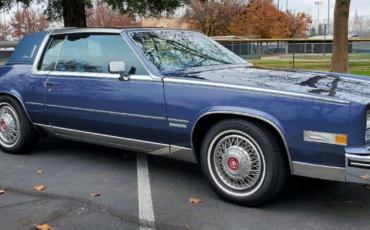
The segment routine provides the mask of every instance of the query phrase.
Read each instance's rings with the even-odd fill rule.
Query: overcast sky
[[[306,12],[311,15],[313,20],[317,20],[318,16],[318,6],[314,3],[318,1],[322,2],[319,8],[320,20],[328,18],[328,0],[288,0],[288,8],[293,9],[297,12]],[[370,0],[351,0],[350,11],[350,17],[355,17],[356,8],[357,6],[357,12],[358,16],[370,16]],[[330,18],[333,18],[334,10],[335,0],[329,0],[330,4]],[[280,9],[286,10],[287,0],[279,0]],[[278,0],[274,0],[275,4],[278,4]]]

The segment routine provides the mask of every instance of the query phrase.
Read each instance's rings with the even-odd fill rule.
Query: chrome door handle
[[[59,83],[47,82],[44,84],[49,87],[53,85],[59,85]]]

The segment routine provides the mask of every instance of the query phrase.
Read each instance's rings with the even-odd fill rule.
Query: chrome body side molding
[[[197,163],[197,159],[195,157],[192,149],[171,145],[139,140],[107,135],[76,130],[69,129],[47,125],[39,124],[35,123],[34,125],[48,135],[60,138],[71,140],[75,140],[83,142],[101,145],[128,150],[135,151],[143,152],[154,155],[158,155],[182,160],[194,163]]]
[[[113,115],[125,116],[132,117],[148,119],[160,120],[164,120],[168,119],[164,117],[158,117],[142,115],[137,114],[121,113],[109,111],[99,110],[88,109],[82,108],[72,107],[66,106],[62,106],[49,104],[45,104],[46,107],[56,108],[73,110],[86,112],[101,113]]]
[[[346,104],[350,104],[350,102],[349,101],[331,98],[319,96],[311,95],[300,93],[290,92],[272,89],[261,88],[248,86],[245,86],[229,84],[211,82],[203,81],[188,80],[182,79],[168,78],[164,78],[164,82],[175,83],[187,84],[191,84],[201,86],[206,86],[222,88],[227,88],[234,89],[251,91],[255,92],[268,93],[286,96],[288,96],[307,99],[316,100],[334,103]]]
[[[257,119],[265,122],[272,126],[279,134],[283,141],[287,155],[291,172],[293,175],[294,173],[294,169],[292,163],[291,156],[287,142],[284,135],[278,126],[271,121],[261,116],[260,116],[253,114],[241,112],[225,111],[211,111],[213,112],[208,112],[203,114],[199,117],[198,117],[193,126],[191,133],[190,141],[192,146],[192,149],[194,149],[193,142],[192,143],[194,133],[194,129],[198,123],[199,120],[205,116],[212,114],[226,114],[239,115],[247,117],[255,118]]]
[[[293,165],[294,175],[321,179],[337,181],[345,182],[346,180],[346,172],[345,168],[326,166],[320,165],[310,164],[299,162],[292,162]]]
[[[30,102],[26,102],[27,105],[34,105],[39,106],[43,106],[46,105],[42,103]]]

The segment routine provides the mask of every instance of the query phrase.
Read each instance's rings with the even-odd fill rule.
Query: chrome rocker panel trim
[[[321,179],[337,181],[345,182],[346,180],[346,175],[345,168],[326,166],[311,164],[304,163],[300,162],[296,162],[292,161],[294,171],[294,175],[308,177]]]
[[[54,137],[71,140],[75,140],[83,142],[101,145],[128,150],[142,152],[154,155],[158,155],[182,160],[187,161],[193,163],[198,163],[196,159],[192,149],[171,145],[152,142],[133,139],[120,137],[101,134],[82,131],[69,129],[47,125],[39,124],[35,123],[34,125],[41,130],[47,134]]]

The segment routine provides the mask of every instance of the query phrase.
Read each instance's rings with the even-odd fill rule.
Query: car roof
[[[65,28],[57,29],[50,31],[50,35],[66,34],[75,33],[120,33],[124,30],[183,30],[181,29],[162,28],[160,27],[87,27],[85,28]]]

